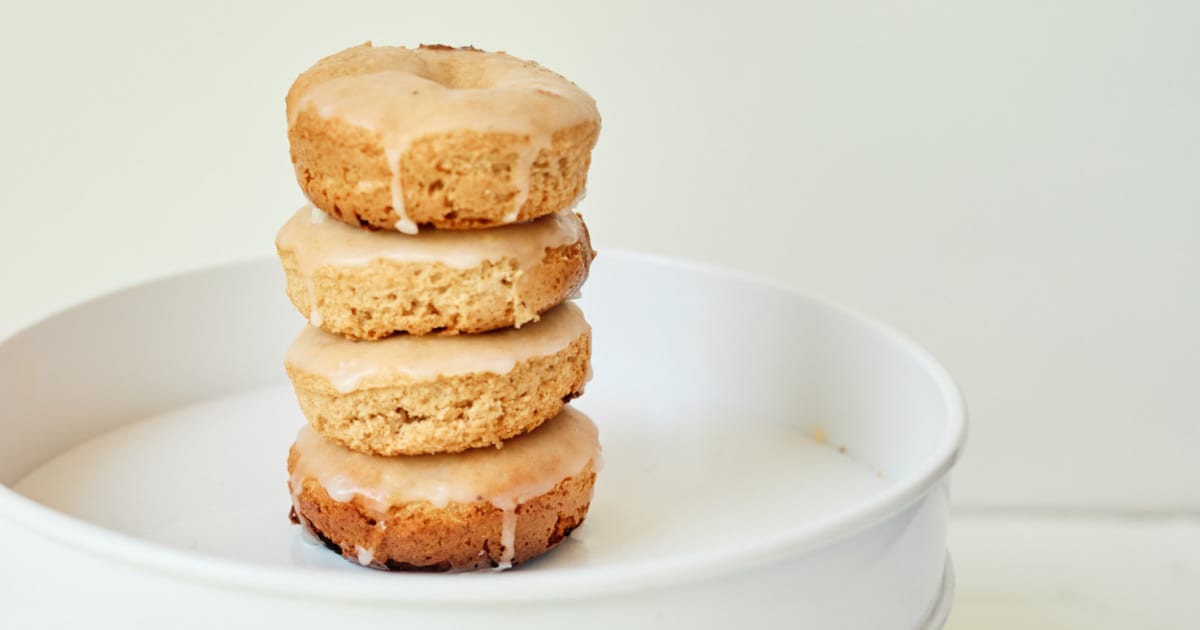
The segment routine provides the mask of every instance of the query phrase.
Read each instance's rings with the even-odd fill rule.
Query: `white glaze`
[[[484,230],[428,230],[417,235],[370,231],[329,219],[325,213],[307,204],[295,213],[278,231],[275,242],[278,250],[294,254],[301,274],[310,281],[315,271],[324,267],[362,267],[380,259],[400,263],[440,263],[456,269],[474,268],[488,261],[496,262],[509,258],[517,260],[520,269],[529,269],[542,261],[547,250],[577,243],[584,238],[585,228],[579,215],[568,209],[527,222]]]
[[[305,478],[316,479],[335,501],[347,502],[358,496],[371,509],[384,513],[393,505],[424,501],[442,509],[451,503],[473,503],[484,501],[500,509],[508,510],[548,492],[561,481],[582,471],[588,463],[599,459],[598,430],[587,416],[567,405],[560,414],[533,431],[505,441],[502,448],[473,449],[461,453],[390,457],[368,455],[343,447],[323,438],[307,425],[301,428],[295,443],[297,457],[291,480],[294,488],[299,488]]]
[[[508,374],[519,362],[536,357],[552,355],[568,347],[574,341],[591,331],[578,306],[566,302],[543,314],[540,320],[517,329],[513,328],[472,335],[442,336],[399,335],[376,341],[356,341],[332,334],[310,325],[303,329],[286,354],[285,363],[288,368],[325,378],[336,391],[344,394],[360,389],[434,380],[440,377],[479,373]]]
[[[317,64],[312,71],[313,81],[287,100],[289,129],[303,110],[310,109],[323,118],[335,118],[374,133],[382,144],[390,172],[389,186],[393,209],[397,216],[396,230],[415,235],[418,226],[405,214],[400,162],[414,140],[430,135],[465,130],[519,135],[528,139],[511,176],[518,190],[505,222],[515,221],[529,194],[529,175],[538,153],[550,146],[553,132],[600,117],[593,98],[572,83],[537,64],[500,53],[439,49],[373,48],[369,45],[344,51]],[[337,63],[356,67],[358,74],[337,74],[321,71]],[[381,187],[385,182],[359,182],[358,187]]]
[[[515,509],[505,509],[502,516],[501,547],[502,545],[501,558],[496,569],[501,571],[512,568],[512,563],[515,553],[515,545],[517,518]]]

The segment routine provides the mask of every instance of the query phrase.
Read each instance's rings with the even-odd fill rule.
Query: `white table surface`
[[[958,587],[955,606],[947,630],[1060,630],[1173,629],[1200,628],[1200,518],[1175,516],[988,513],[958,513],[952,520],[950,547],[957,571]]]
[[[473,44],[538,59],[595,94],[606,120],[583,210],[598,247],[648,250],[735,267],[854,305],[908,332],[938,355],[962,383],[973,417],[971,441],[956,474],[952,542],[961,588],[951,628],[1197,627],[1200,479],[1200,242],[1200,3],[1068,0],[1063,2],[931,3],[812,2],[662,3],[607,2],[265,3],[28,3],[7,7],[0,28],[4,105],[0,113],[0,173],[5,200],[0,212],[0,335],[87,295],[209,261],[270,254],[274,231],[301,202],[287,159],[282,97],[293,77],[320,56],[360,42]],[[22,578],[0,561],[0,594]]]

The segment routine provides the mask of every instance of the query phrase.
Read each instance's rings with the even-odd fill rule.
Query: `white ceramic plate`
[[[0,515],[56,542],[157,577],[184,594],[199,584],[262,596],[261,610],[295,598],[320,603],[329,614],[348,607],[438,627],[477,621],[598,626],[619,623],[804,620],[816,627],[909,628],[939,626],[951,581],[944,577],[946,478],[965,434],[962,404],[950,378],[925,353],[894,333],[860,316],[805,296],[723,272],[638,256],[605,253],[597,262],[580,303],[594,327],[594,380],[577,405],[599,425],[606,460],[587,522],[552,554],[506,574],[402,575],[366,570],[305,542],[287,520],[286,449],[303,421],[281,369],[284,350],[303,322],[282,296],[282,276],[273,260],[245,263],[169,278],[100,298],[40,323],[0,345],[0,483]]]

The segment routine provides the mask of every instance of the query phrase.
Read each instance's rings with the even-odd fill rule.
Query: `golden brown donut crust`
[[[386,456],[460,452],[472,448],[496,446],[506,440],[534,429],[558,414],[567,402],[581,395],[589,375],[592,336],[587,332],[553,355],[533,357],[519,362],[507,375],[485,372],[439,377],[433,380],[339,393],[322,377],[287,367],[302,411],[315,431],[336,443],[359,452]]]
[[[498,566],[505,554],[501,540],[503,511],[487,502],[465,504],[453,503],[439,509],[425,501],[392,506],[385,514],[376,513],[356,497],[347,502],[334,501],[316,479],[305,478],[298,489],[289,487],[295,499],[291,517],[294,522],[305,524],[316,537],[351,562],[359,563],[358,548],[373,550],[368,567],[385,570],[439,572],[468,570]],[[559,544],[585,520],[596,476],[590,463],[583,471],[560,482],[549,492],[518,506],[512,564],[516,566],[544,553]],[[294,469],[297,455],[293,448],[289,456],[289,473]]]
[[[454,268],[440,263],[404,263],[381,259],[364,266],[326,266],[314,270],[311,286],[301,271],[294,251],[278,249],[286,278],[286,294],[303,316],[311,317],[315,298],[321,329],[353,339],[377,340],[399,333],[417,334],[472,334],[529,323],[577,292],[586,279],[595,254],[585,233],[581,242],[547,250],[543,260],[531,268],[522,270],[516,258],[508,258],[467,269]]]

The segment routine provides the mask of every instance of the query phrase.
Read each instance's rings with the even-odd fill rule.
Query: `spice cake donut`
[[[286,98],[291,158],[300,187],[316,206],[347,224],[416,233],[421,224],[444,229],[484,228],[532,219],[569,207],[583,194],[593,148],[599,135],[600,117],[593,99],[573,83],[535,63],[504,54],[444,46],[376,47],[369,43],[323,58],[296,79]]]
[[[440,454],[404,457],[383,457],[363,454],[331,443],[304,426],[288,455],[289,485],[293,499],[292,519],[347,559],[379,570],[458,571],[487,567],[510,568],[553,548],[584,520],[590,503],[595,475],[600,466],[600,449],[595,425],[583,414],[566,406],[559,415],[533,431],[507,441],[502,449],[477,449],[453,455]]]
[[[380,339],[399,332],[419,335],[473,333],[526,324],[575,293],[585,280],[594,255],[585,224],[576,212],[565,210],[521,224],[486,230],[458,231],[432,230],[415,235],[358,229],[327,218],[325,214],[309,205],[297,212],[278,232],[275,245],[285,271],[287,295],[310,323],[331,332],[355,339]]]
[[[353,341],[307,325],[286,353],[285,363],[302,411],[313,428],[326,438],[359,452],[390,456],[456,452],[484,446],[499,446],[504,440],[531,430],[559,412],[567,401],[580,395],[590,374],[591,330],[578,307],[568,301],[545,313],[539,321],[523,327],[462,336],[396,336],[376,341]]]

